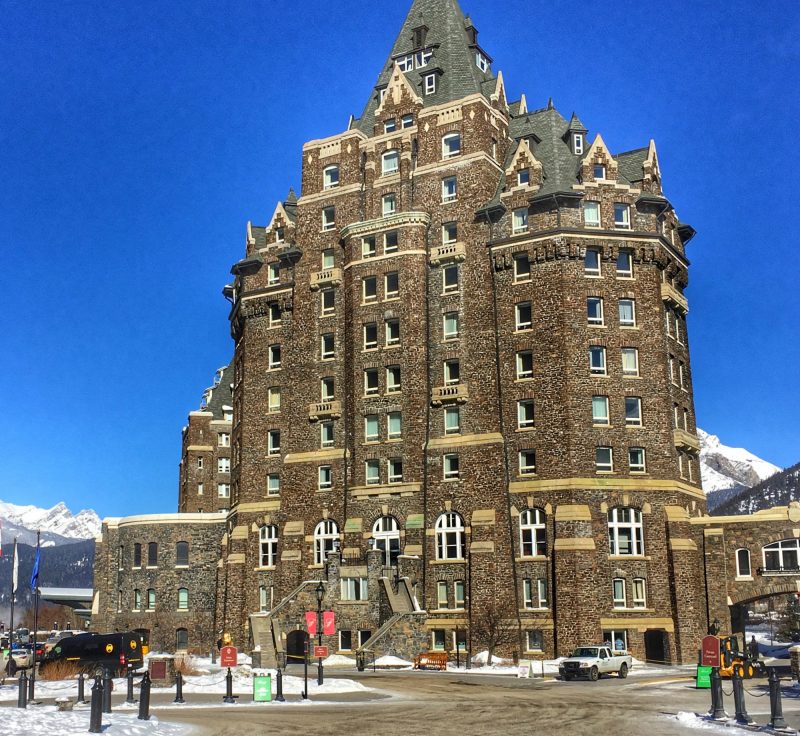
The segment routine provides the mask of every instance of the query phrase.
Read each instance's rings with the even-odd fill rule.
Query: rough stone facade
[[[98,631],[141,631],[147,635],[151,650],[171,652],[178,650],[208,654],[218,637],[214,619],[217,570],[221,538],[224,532],[225,514],[167,514],[105,519],[96,546],[94,569],[95,596],[92,613],[92,629]]]

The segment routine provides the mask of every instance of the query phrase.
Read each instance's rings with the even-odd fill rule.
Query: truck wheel
[[[620,667],[619,671],[618,672],[618,677],[622,679],[626,678],[628,674],[628,668],[627,664],[623,662]]]
[[[594,666],[590,669],[589,676],[590,680],[595,681],[599,680],[599,672],[598,667]]]

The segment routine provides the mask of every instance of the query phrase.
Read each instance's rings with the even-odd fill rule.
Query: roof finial
[[[551,96],[548,100],[547,106],[546,110],[551,110],[555,109],[554,106],[553,99]]]

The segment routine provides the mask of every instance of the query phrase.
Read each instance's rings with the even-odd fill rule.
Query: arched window
[[[180,628],[176,630],[176,650],[188,650],[188,630],[185,628]]]
[[[139,589],[134,589],[133,608],[134,611],[138,611],[141,610],[142,601],[141,590]]]
[[[189,543],[184,541],[180,541],[176,543],[175,561],[176,566],[189,566]]]
[[[189,590],[186,588],[178,588],[178,597],[177,606],[178,610],[188,610],[189,606]]]
[[[800,539],[786,539],[768,545],[763,548],[763,552],[764,570],[768,572],[797,572],[800,568]]]
[[[445,512],[437,519],[435,531],[436,535],[436,559],[464,559],[464,534],[465,530],[463,518],[459,514],[452,512]]]
[[[155,589],[147,589],[147,603],[146,601],[147,609],[145,609],[150,611],[155,610],[156,602],[156,593]]]
[[[742,548],[736,551],[737,577],[748,577],[752,576],[751,567],[750,553],[748,549]]]
[[[158,543],[154,542],[150,542],[148,545],[148,550],[147,567],[157,567],[158,563]]]
[[[261,567],[272,567],[276,565],[277,557],[278,533],[278,527],[274,525],[265,525],[260,528],[259,540],[260,540],[259,558]]]
[[[140,568],[142,564],[142,548],[141,543],[134,543],[133,562],[133,568]]]
[[[336,187],[339,185],[339,165],[330,165],[323,170],[323,183],[324,189],[328,189]]]
[[[524,510],[520,515],[519,519],[520,535],[521,555],[526,557],[531,556],[545,556],[547,552],[545,517],[544,513],[541,509],[536,508]]]
[[[392,516],[382,516],[374,523],[372,531],[376,549],[381,550],[383,558],[383,564],[388,567],[396,565],[397,559],[400,552],[400,539],[399,526],[397,520]]]
[[[316,526],[314,533],[314,556],[315,564],[321,565],[325,563],[328,554],[334,551],[334,545],[338,538],[338,526],[335,521],[329,519],[325,519]]]
[[[385,175],[395,173],[399,170],[399,150],[393,149],[385,152],[382,156],[382,174]]]
[[[608,526],[610,550],[611,555],[644,555],[642,516],[640,511],[634,508],[616,507],[608,510]]]

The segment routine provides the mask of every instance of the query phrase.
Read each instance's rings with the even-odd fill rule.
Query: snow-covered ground
[[[70,712],[58,712],[56,706],[32,706],[27,709],[3,708],[3,733],[12,734],[24,734],[28,736],[83,736],[87,733],[89,721],[89,712],[88,707]],[[139,721],[135,713],[118,713],[103,715],[103,733],[112,736],[186,736],[195,730],[187,725],[162,722],[155,715],[148,721]]]
[[[677,720],[683,729],[702,730],[732,736],[744,735],[752,732],[751,731],[734,727],[725,722],[715,722],[691,712],[680,712],[673,716],[668,716],[672,720]]]

